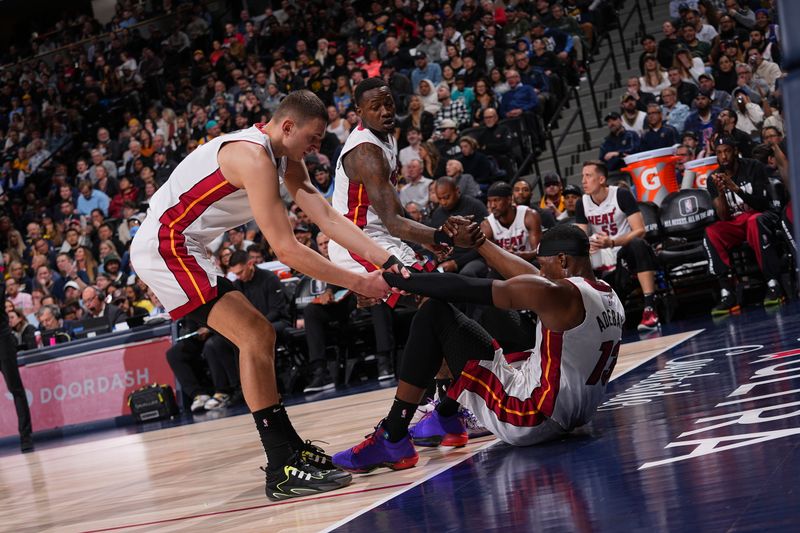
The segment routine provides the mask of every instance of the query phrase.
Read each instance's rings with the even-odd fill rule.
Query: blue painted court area
[[[524,449],[498,444],[342,525],[337,531],[492,531],[797,531],[800,514],[800,307],[797,301],[771,313],[757,308],[716,322],[702,320],[680,324],[682,330],[706,328],[704,332],[610,383],[608,401],[591,424],[560,441]],[[665,327],[664,334],[676,332]]]

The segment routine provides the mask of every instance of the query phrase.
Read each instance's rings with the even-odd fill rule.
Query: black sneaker
[[[764,307],[779,305],[783,302],[783,295],[780,287],[776,285],[777,286],[768,286],[763,302]]]
[[[309,464],[303,460],[300,454],[295,453],[290,459],[287,465],[276,471],[269,470],[262,467],[266,474],[265,491],[267,498],[273,501],[278,501],[330,491],[347,486],[352,480],[352,475],[338,469],[332,470],[321,470]]]
[[[739,312],[741,308],[737,302],[734,293],[728,293],[727,295],[723,296],[717,306],[714,307],[711,312],[712,316],[719,316]]]
[[[332,470],[337,468],[333,464],[331,456],[325,453],[325,451],[320,447],[313,444],[311,440],[306,440],[302,446],[297,450],[304,461],[310,465],[320,470]]]
[[[319,392],[332,389],[335,387],[334,381],[327,372],[315,372],[310,383],[303,391],[305,394]]]

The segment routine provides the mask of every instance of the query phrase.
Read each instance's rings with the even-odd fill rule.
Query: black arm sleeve
[[[636,200],[633,195],[629,190],[621,188],[617,188],[617,202],[623,212],[628,216],[640,211]]]
[[[406,279],[400,275],[389,272],[384,272],[383,277],[390,286],[412,293],[430,297],[436,299],[457,303],[472,303],[482,305],[492,305],[492,285],[494,280],[461,276],[453,273],[412,273],[410,278]]]

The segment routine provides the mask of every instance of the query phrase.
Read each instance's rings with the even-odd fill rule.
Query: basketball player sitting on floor
[[[387,297],[392,293],[378,271],[356,273],[340,268],[296,240],[278,190],[283,181],[295,201],[326,233],[374,264],[399,271],[399,261],[335,211],[311,183],[302,157],[318,148],[325,132],[326,112],[324,104],[310,91],[294,91],[282,101],[268,124],[260,124],[210,140],[184,159],[150,201],[148,213],[131,244],[131,260],[138,275],[146,282],[175,320],[187,316],[224,336],[239,348],[240,376],[245,400],[252,413],[268,460],[265,492],[269,499],[278,500],[332,490],[350,484],[351,475],[332,467],[329,455],[297,436],[278,394],[274,365],[276,332],[268,320],[216,268],[204,250],[219,235],[254,219],[282,262],[312,277],[350,289],[373,298]]]
[[[530,445],[556,438],[590,421],[601,402],[617,358],[625,316],[622,304],[609,285],[594,278],[589,257],[589,239],[580,228],[567,224],[550,229],[542,237],[538,255],[542,270],[488,241],[478,247],[480,253],[507,281],[470,278],[448,273],[414,273],[407,279],[388,273],[383,274],[391,286],[433,298],[424,303],[413,320],[400,369],[400,380],[390,412],[363,443],[333,456],[334,465],[352,472],[367,472],[382,466],[397,470],[414,466],[419,459],[414,445],[432,446],[441,445],[461,446],[467,443],[466,429],[457,414],[460,403],[472,411],[481,423],[500,439],[512,445]],[[475,303],[509,309],[531,309],[540,317],[536,347],[520,369],[512,368],[485,330],[445,301]],[[457,380],[444,401],[409,430],[409,425],[429,381],[437,373],[444,359]]]

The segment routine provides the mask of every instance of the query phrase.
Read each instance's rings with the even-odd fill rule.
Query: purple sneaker
[[[419,457],[409,436],[407,436],[395,443],[389,442],[386,430],[379,424],[371,434],[362,442],[354,447],[335,454],[332,458],[333,464],[337,467],[353,473],[366,473],[380,467],[386,467],[396,471],[414,467],[418,461]]]
[[[415,445],[427,447],[436,447],[440,445],[448,446],[461,447],[466,445],[469,439],[463,419],[458,414],[448,417],[442,416],[435,410],[427,413],[422,417],[418,423],[409,429],[409,434]]]

